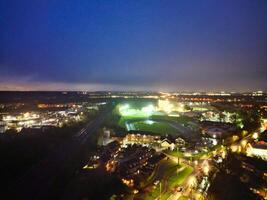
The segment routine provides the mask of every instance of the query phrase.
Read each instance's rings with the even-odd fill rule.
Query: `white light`
[[[148,115],[151,115],[154,110],[154,106],[153,105],[149,105],[147,106],[142,108],[142,112],[143,112]]]
[[[254,139],[258,139],[258,135],[259,136],[257,132],[255,132],[255,134],[254,132],[252,136],[253,138]]]
[[[146,122],[145,120],[146,124],[150,125],[154,124],[154,121],[150,120],[146,120]]]

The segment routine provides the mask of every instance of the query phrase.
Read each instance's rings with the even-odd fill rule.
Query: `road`
[[[113,108],[111,106],[107,106],[108,108],[101,112],[97,118],[90,122],[70,140],[62,144],[57,150],[52,153],[46,158],[42,160],[36,165],[34,166],[10,188],[10,192],[9,193],[10,197],[22,199],[36,199],[40,200],[45,199],[58,199],[59,195],[64,189],[70,178],[74,175],[76,171],[80,166],[83,161],[84,157],[84,153],[86,146],[90,144],[90,140],[97,130],[102,124],[107,117],[111,112],[109,111]]]

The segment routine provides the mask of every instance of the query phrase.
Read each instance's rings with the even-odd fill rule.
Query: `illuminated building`
[[[267,160],[267,143],[262,141],[257,143],[250,145],[252,144],[248,145],[247,151],[247,155],[249,156],[253,156],[262,158],[263,160]]]
[[[6,123],[4,121],[0,121],[0,133],[4,133],[6,130]]]
[[[167,139],[163,139],[161,142],[161,147],[164,149],[169,149],[173,150],[175,145],[172,143]]]
[[[135,134],[128,134],[124,137],[123,142],[124,145],[131,144],[143,144],[143,145],[147,144],[151,144],[158,141],[161,138],[158,136],[147,135]]]
[[[263,96],[263,91],[255,91],[257,92],[253,92],[252,95],[253,96]]]
[[[11,129],[15,130],[19,132],[24,128],[40,128],[46,127],[44,128],[51,127],[61,127],[62,125],[72,121],[80,121],[82,118],[83,112],[78,111],[77,107],[74,109],[69,109],[62,111],[63,110],[59,111],[35,112],[28,112],[10,115],[4,115],[2,119],[3,123],[5,124],[4,126],[0,124],[1,128],[1,132]]]

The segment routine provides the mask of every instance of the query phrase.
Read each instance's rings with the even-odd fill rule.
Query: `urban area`
[[[267,94],[261,91],[247,93],[238,93],[216,92],[203,93],[199,92],[175,92],[171,93],[161,92],[1,92],[0,116],[1,168],[1,188],[5,194],[12,196],[32,196],[36,199],[51,199],[55,198],[71,199],[150,200],[154,199],[163,200],[206,199],[267,199]]]

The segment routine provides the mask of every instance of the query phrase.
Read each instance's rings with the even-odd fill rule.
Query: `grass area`
[[[161,198],[159,199],[163,200],[168,199],[171,194],[172,194],[172,190],[173,190],[184,182],[187,177],[193,172],[193,168],[189,166],[185,165],[181,165],[177,170],[177,165],[176,165],[173,163],[169,168],[164,171],[163,177],[161,180],[161,193],[162,191]],[[147,195],[142,197],[144,198],[141,199],[150,200],[157,198],[160,194],[160,184],[159,184]],[[178,174],[177,172],[178,169]]]
[[[180,124],[186,127],[192,127],[192,124],[189,125],[189,122],[191,122],[194,120],[192,118],[185,116],[176,117],[164,115],[154,115],[150,116],[146,115],[146,113],[142,114],[138,113],[139,114],[128,115],[122,116],[116,115],[118,116],[115,121],[117,121],[116,123],[121,127],[126,129],[126,123],[128,123],[128,125],[132,125],[131,127],[133,130],[133,126],[137,131],[142,131],[163,135],[167,135],[165,134],[176,136],[179,131],[169,123],[175,123]]]
[[[154,115],[149,118],[153,119],[166,120],[167,120],[171,122],[180,123],[178,124],[183,124],[187,125],[188,123],[189,122],[193,120],[191,117],[186,116],[182,116],[176,117],[164,115],[165,116],[155,115]]]
[[[208,157],[212,155],[212,151],[207,151],[209,152],[201,152],[192,154],[191,158],[192,157],[194,159],[203,159],[204,157]],[[170,150],[166,150],[165,153],[171,156],[173,156],[177,157],[177,156],[182,158],[183,156],[184,158],[184,154],[181,152],[176,150],[172,151]]]
[[[121,127],[125,127],[125,123],[126,121],[137,120],[149,120],[147,119],[156,120],[165,120],[171,122],[173,122],[181,124],[189,124],[187,123],[193,120],[193,119],[189,117],[185,116],[175,117],[164,115],[153,115],[149,117],[146,115],[138,114],[140,115],[135,115],[121,116],[119,121],[118,123]]]
[[[176,163],[173,162],[169,160],[162,160],[158,165],[151,175],[152,176],[149,176],[144,182],[143,180],[142,187],[153,183],[155,181],[159,179],[162,179],[166,171],[166,170],[171,168],[176,167]]]
[[[118,122],[118,125],[121,127],[126,128],[125,125],[126,121],[137,120],[141,120],[139,121],[146,120],[147,120],[147,118],[143,116],[121,116]]]
[[[136,129],[136,130],[152,132],[153,133],[164,134],[176,134],[177,132],[177,130],[169,125],[169,124],[162,122],[154,122],[153,124],[149,124],[145,122],[147,121],[140,121],[138,122],[134,122],[133,124]]]
[[[178,131],[173,127],[166,122],[156,122],[146,117],[142,116],[121,116],[118,122],[119,127],[126,128],[126,123],[128,120],[128,123],[133,125],[135,128],[135,129],[140,131],[144,131],[157,134],[164,135],[168,134],[169,135],[176,135]],[[164,115],[162,119],[167,120],[168,120],[169,117]],[[150,121],[151,123],[148,122]]]
[[[168,177],[173,173],[171,172],[177,169],[177,167],[176,163],[169,160],[164,160],[164,161],[160,163],[160,165],[157,170],[157,173],[156,171],[155,175],[156,177],[156,173],[157,175],[158,177],[156,178],[161,180],[165,178],[163,177]],[[142,195],[142,199],[149,200],[153,200],[157,197],[159,196],[160,192],[160,186],[159,184],[150,192],[152,193]],[[155,182],[155,177],[154,178],[147,182],[148,183],[149,181],[151,185],[154,180]]]
[[[176,150],[172,151],[170,150],[166,150],[165,153],[169,155],[177,157],[178,156],[179,157],[183,157],[184,156],[182,152]]]
[[[119,104],[118,104],[112,113],[113,113],[114,118],[114,122],[118,124],[120,127],[125,128],[125,123],[127,120],[130,124],[131,121],[134,122],[137,120],[142,121],[149,120],[162,120],[163,125],[160,123],[159,125],[155,124],[155,126],[165,126],[162,128],[166,129],[167,134],[172,134],[177,132],[175,128],[172,127],[164,124],[164,120],[168,124],[167,122],[176,123],[180,124],[186,127],[189,126],[193,126],[191,122],[195,121],[194,120],[194,119],[190,117],[182,115],[180,116],[169,116],[166,114],[158,115],[156,111],[153,115],[153,113],[155,110],[155,105],[151,102],[127,102]],[[154,133],[162,133],[162,129],[145,126],[146,127],[142,127],[139,129],[144,129],[144,131],[150,131]],[[150,106],[152,106],[152,107],[150,111]]]
[[[188,166],[185,167],[185,168],[176,174],[170,177],[169,181],[168,181],[169,183],[169,187],[172,188],[173,188],[182,184],[187,177],[193,172],[193,168]]]
[[[212,154],[212,152],[202,152],[198,153],[194,154],[193,153],[192,158],[196,159],[200,159],[204,156],[208,156]]]

